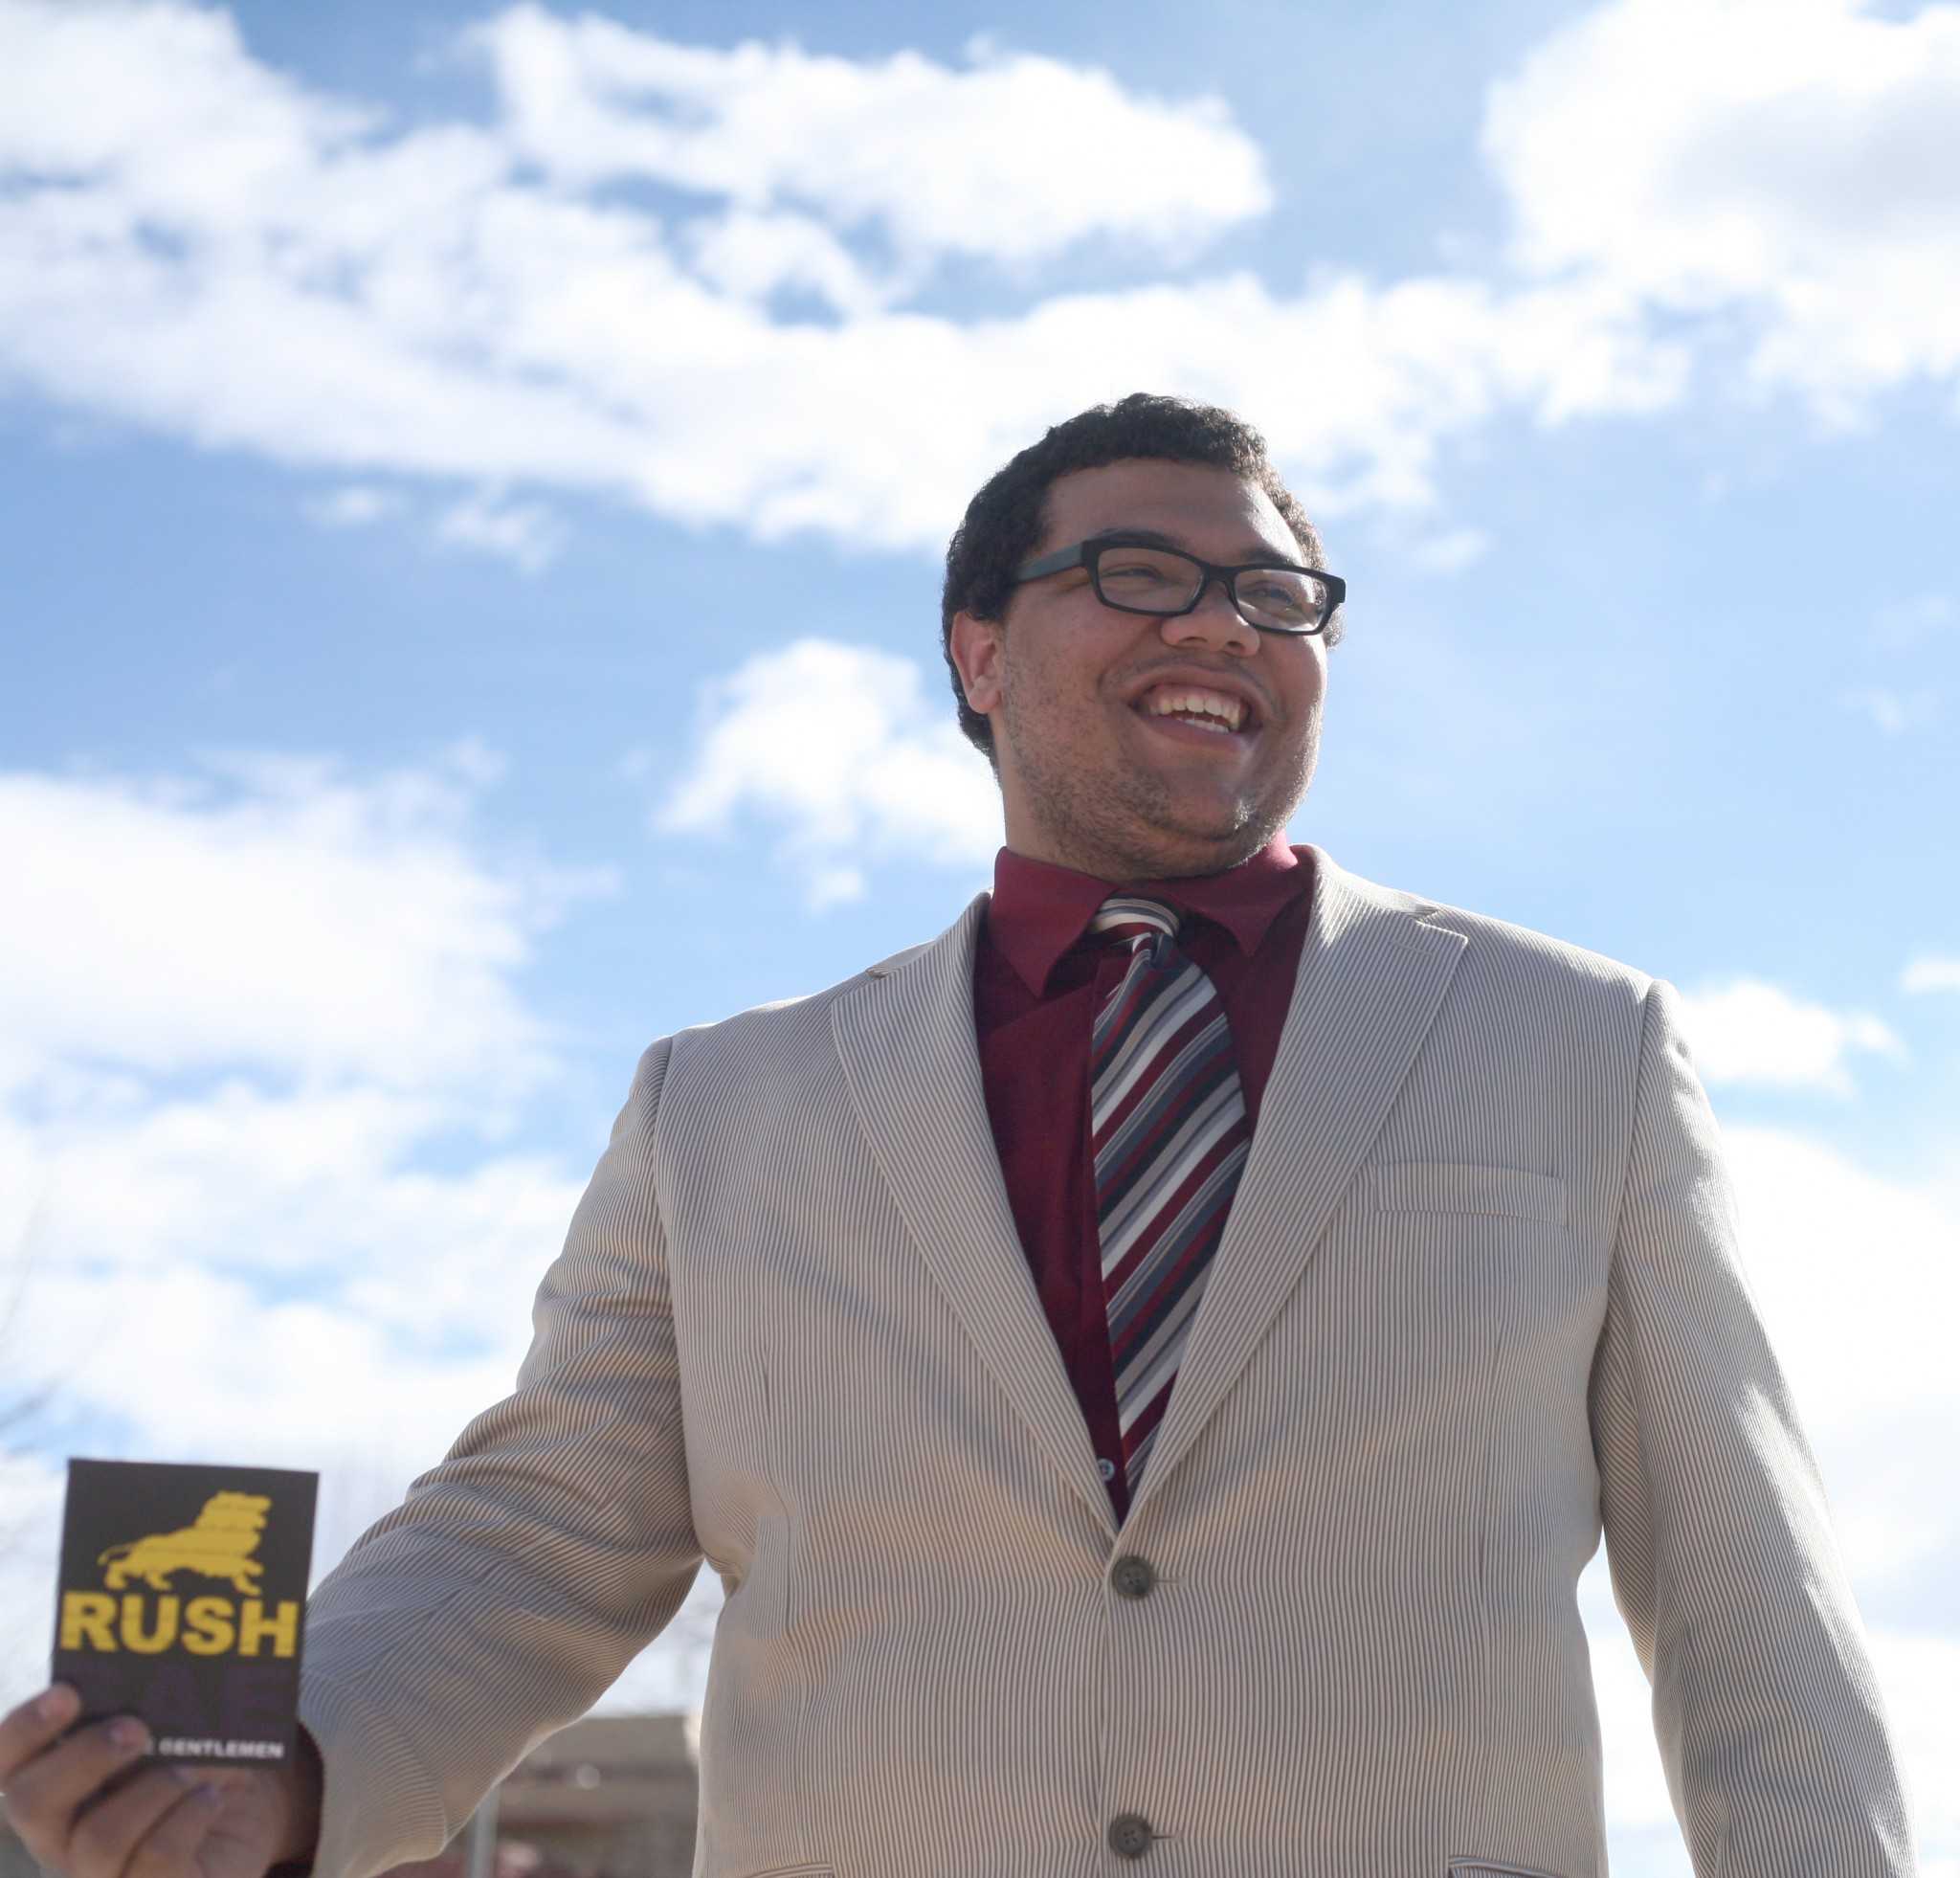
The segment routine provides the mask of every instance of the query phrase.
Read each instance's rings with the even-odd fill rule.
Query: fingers
[[[66,1869],[77,1878],[123,1878],[123,1874],[174,1873],[189,1870],[192,1854],[217,1811],[216,1805],[196,1800],[196,1776],[176,1768],[149,1768],[84,1811],[71,1833]]]
[[[206,1783],[179,1788],[175,1802],[137,1846],[123,1870],[123,1878],[179,1878],[179,1874],[196,1871],[198,1850],[224,1805],[220,1790]],[[263,1861],[253,1867],[255,1872],[263,1868]]]
[[[37,1700],[12,1711],[0,1724],[0,1789],[7,1794],[10,1823],[39,1863],[78,1878],[119,1878],[127,1844],[112,1864],[105,1863],[116,1850],[91,1822],[96,1812],[116,1806],[145,1778],[104,1796],[104,1786],[133,1767],[151,1746],[148,1732],[135,1717],[123,1716],[88,1726],[62,1739],[59,1733],[78,1713],[79,1700],[65,1685],[56,1685]],[[85,1868],[77,1865],[78,1838],[89,1861]],[[83,1813],[85,1804],[100,1796],[100,1804]]]
[[[0,1792],[11,1792],[11,1777],[17,1768],[53,1742],[79,1712],[79,1695],[68,1685],[56,1683],[0,1719]]]

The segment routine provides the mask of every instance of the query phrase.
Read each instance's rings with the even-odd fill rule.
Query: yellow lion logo
[[[131,1576],[140,1576],[152,1589],[168,1592],[170,1574],[187,1569],[206,1576],[227,1580],[240,1593],[256,1594],[263,1566],[251,1558],[264,1528],[271,1501],[267,1496],[221,1490],[207,1500],[192,1527],[110,1546],[98,1555],[98,1563],[106,1565],[104,1583],[109,1590],[122,1590]]]

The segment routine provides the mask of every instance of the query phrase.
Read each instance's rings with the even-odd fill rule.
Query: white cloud
[[[68,1406],[128,1419],[150,1456],[275,1463],[304,1456],[306,1466],[381,1462],[391,1470],[433,1464],[475,1413],[509,1392],[523,1352],[530,1296],[563,1236],[564,1214],[553,1241],[525,1247],[527,1286],[505,1312],[505,1332],[492,1350],[434,1353],[337,1296],[275,1298],[245,1277],[215,1272],[189,1261],[120,1275],[113,1287],[86,1268],[40,1273],[21,1320],[28,1334],[73,1347],[80,1325],[89,1327],[85,1346],[57,1367],[36,1352],[29,1373],[53,1378]],[[170,1376],[196,1376],[195,1387],[169,1386]]]
[[[100,1247],[98,1260],[238,1257],[265,1270],[305,1267],[315,1236],[298,1217],[271,1240],[245,1229],[271,1192],[317,1200],[388,1177],[408,1148],[432,1131],[461,1125],[490,1135],[557,1070],[555,1041],[516,988],[536,939],[576,897],[611,890],[612,878],[489,858],[474,826],[474,800],[501,767],[494,753],[465,742],[434,767],[357,778],[323,761],[255,757],[212,761],[200,774],[138,781],[100,775],[0,774],[0,841],[12,856],[19,917],[0,930],[0,1030],[10,1040],[0,1096],[11,1100],[13,1128],[0,1131],[0,1248],[49,1233]],[[49,1193],[60,1194],[58,1223],[40,1217]]]
[[[1036,263],[1071,241],[1178,230],[1176,244],[1261,212],[1269,196],[1258,151],[1214,101],[1162,101],[1126,91],[1107,73],[979,46],[959,70],[909,54],[856,61],[787,47],[688,48],[602,18],[510,8],[475,32],[506,105],[497,131],[453,123],[401,129],[261,66],[225,15],[169,0],[141,8],[0,0],[0,369],[59,403],[288,463],[496,487],[610,492],[687,523],[734,523],[768,540],[806,527],[874,547],[939,548],[976,483],[1045,425],[1091,401],[1145,387],[1245,409],[1314,506],[1395,513],[1433,505],[1443,453],[1504,414],[1554,425],[1585,414],[1656,413],[1681,400],[1696,352],[1748,334],[1755,372],[1842,416],[1868,391],[1954,370],[1955,198],[1945,166],[1914,168],[1926,129],[1952,114],[1954,9],[1882,22],[1838,0],[1615,1],[1549,36],[1491,97],[1485,146],[1518,220],[1514,275],[1444,274],[1378,282],[1338,266],[1299,283],[1235,274],[1040,299]],[[949,246],[1014,262],[1023,309],[978,320],[903,309]],[[556,546],[548,518],[515,495],[453,507],[448,534],[535,566]],[[618,176],[694,193],[702,208],[665,218],[598,190]],[[829,319],[774,318],[783,293],[813,296]],[[1680,60],[1683,38],[1712,32],[1728,56]]]
[[[1960,1241],[1960,1189],[1949,1176],[1915,1183],[1883,1177],[1862,1169],[1828,1144],[1784,1130],[1726,1125],[1723,1142],[1737,1198],[1746,1267],[1806,1420],[1824,1453],[1827,1483],[1839,1512],[1868,1505],[1886,1520],[1923,1516],[1939,1522],[1949,1556],[1960,1547],[1960,1491],[1931,1488],[1934,1479],[1960,1480],[1949,1434],[1960,1410],[1960,1374],[1949,1356],[1949,1328],[1960,1311],[1960,1270],[1950,1253]],[[1932,1467],[1922,1493],[1902,1503],[1888,1464],[1916,1460]]]
[[[468,34],[493,65],[512,142],[562,182],[583,187],[620,177],[647,178],[755,212],[810,206],[841,231],[875,226],[904,257],[952,251],[1020,262],[1045,257],[1091,235],[1108,235],[1174,257],[1221,228],[1264,212],[1272,199],[1260,153],[1213,97],[1176,103],[1129,95],[1108,73],[972,44],[967,70],[952,70],[911,51],[861,61],[747,41],[729,50],[685,46],[589,12],[568,21],[531,4],[511,7]]]
[[[443,543],[507,559],[527,574],[538,574],[555,559],[564,546],[564,530],[553,516],[542,505],[505,503],[489,493],[479,493],[452,506],[436,521],[436,539]]]
[[[101,1284],[108,1315],[122,1310],[115,1288],[150,1273],[190,1267],[283,1296],[297,1286],[419,1350],[507,1344],[524,1321],[541,1249],[562,1238],[578,1187],[536,1155],[501,1153],[440,1176],[417,1170],[415,1157],[432,1135],[471,1124],[464,1098],[405,1100],[369,1088],[271,1094],[234,1079],[207,1093],[70,1104],[52,1115],[19,1111],[11,1125],[0,1124],[0,1162],[12,1174],[5,1212],[25,1214],[10,1238],[33,1263],[22,1289],[31,1306],[58,1267],[75,1283]],[[51,1333],[33,1346],[51,1350],[59,1340]]]
[[[1847,707],[1867,716],[1877,728],[1888,736],[1898,736],[1934,723],[1941,716],[1938,694],[1923,686],[1906,695],[1882,687],[1871,686],[1843,693],[1842,702]]]
[[[1960,1706],[1953,1702],[1953,1690],[1960,1686],[1960,1640],[1929,1631],[1901,1633],[1882,1631],[1873,1637],[1875,1666],[1908,1773],[1922,1852],[1921,1878],[1960,1878],[1960,1784],[1950,1777],[1960,1762]]]
[[[1489,97],[1482,145],[1516,214],[1514,260],[1532,276],[1577,275],[1670,313],[1737,317],[1755,381],[1800,390],[1825,416],[1846,421],[1869,394],[1920,375],[1950,380],[1960,366],[1960,329],[1949,311],[1960,295],[1960,197],[1952,156],[1952,125],[1960,117],[1960,7],[1925,5],[1909,20],[1885,19],[1860,0],[1611,0],[1552,32]]]
[[[1927,956],[1914,960],[1902,974],[1901,989],[1908,993],[1923,993],[1932,991],[1960,991],[1960,957]]]
[[[1855,1093],[1844,1061],[1852,1050],[1879,1053],[1902,1062],[1907,1054],[1902,1041],[1879,1019],[1866,1014],[1838,1012],[1801,1000],[1761,980],[1739,979],[1683,994],[1683,1021],[1700,1072],[1708,1084],[1744,1083],[1810,1089],[1843,1098]]]
[[[48,1682],[49,1647],[55,1633],[54,1588],[57,1580],[58,1542],[65,1472],[47,1459],[0,1446],[0,1713],[37,1690]]]
[[[717,832],[744,812],[781,831],[783,859],[802,871],[813,908],[855,898],[864,891],[864,858],[899,858],[929,864],[985,866],[1003,838],[999,794],[990,768],[949,720],[947,708],[924,699],[924,676],[916,662],[871,649],[807,637],[776,653],[757,655],[728,677],[704,686],[698,712],[697,748],[654,818],[662,832]]]
[[[1,8],[0,164],[33,177],[67,176],[114,184],[130,206],[213,232],[232,226],[287,186],[303,181],[323,151],[341,148],[373,125],[376,113],[319,97],[249,56],[234,20],[225,12],[186,5],[65,4],[65,0],[8,0]]]
[[[319,526],[335,530],[370,525],[399,511],[402,504],[400,497],[391,492],[366,485],[348,485],[305,503],[305,512]]]
[[[799,291],[812,295],[841,315],[864,317],[902,295],[904,283],[894,279],[874,279],[835,235],[810,216],[785,212],[760,213],[737,210],[717,218],[697,220],[685,233],[695,270],[720,292],[745,303],[766,302],[781,291]]]
[[[324,763],[258,757],[213,760],[201,775],[139,782],[106,775],[0,774],[0,847],[12,856],[14,905],[26,913],[0,928],[0,1029],[12,1042],[12,1080],[69,1064],[169,1076],[244,1066],[283,1080],[321,1083],[358,1077],[382,1089],[410,1092],[470,1085],[482,1100],[502,1103],[533,1085],[546,1067],[549,1040],[511,986],[538,930],[555,920],[568,895],[608,885],[514,862],[502,871],[484,865],[472,847],[469,815],[486,758],[471,745],[441,767],[354,780]]]
[[[978,481],[1043,427],[1090,401],[1147,387],[1216,399],[1250,411],[1303,490],[1326,509],[1428,504],[1441,450],[1506,409],[1553,424],[1586,413],[1652,411],[1679,396],[1688,354],[1647,336],[1634,307],[1591,284],[1508,287],[1450,276],[1378,284],[1336,270],[1296,288],[1239,274],[1029,302],[1024,311],[968,322],[890,303],[924,276],[902,253],[882,262],[850,245],[854,207],[895,232],[939,225],[953,190],[982,174],[969,160],[895,164],[860,185],[839,170],[810,202],[776,202],[767,150],[760,202],[732,193],[676,230],[645,211],[537,181],[498,136],[456,123],[385,134],[370,114],[307,94],[256,64],[224,16],[167,3],[134,11],[0,0],[0,367],[58,402],[286,463],[501,487],[611,492],[689,524],[734,523],[767,539],[812,527],[867,546],[939,548]],[[770,99],[787,74],[814,75],[869,111],[896,85],[947,86],[956,115],[1008,88],[1040,117],[1054,86],[1076,87],[1177,152],[1166,111],[1227,149],[1240,146],[1213,109],[1127,99],[1105,76],[991,54],[964,75],[903,61],[858,65],[786,53],[692,53],[599,22],[506,12],[499,29],[573,52],[618,34],[679,70],[746,75]],[[1133,164],[1105,190],[1096,165],[1015,169],[1041,143],[994,138],[1008,170],[991,178],[987,227],[1126,234],[1125,214],[1172,227],[1178,190],[1251,212],[1195,156],[1166,176]],[[542,538],[512,496],[487,516],[466,503],[451,532],[536,556]],[[115,109],[62,115],[15,97],[24,73],[50,94],[85,92],[113,58]],[[783,289],[812,293],[845,316],[827,324],[771,319],[769,298]],[[747,187],[710,164],[702,187]],[[601,84],[577,56],[568,85]]]

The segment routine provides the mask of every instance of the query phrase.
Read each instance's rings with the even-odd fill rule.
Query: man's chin
[[[1241,815],[1213,818],[1195,817],[1159,823],[1139,832],[1133,846],[1153,861],[1152,872],[1137,878],[1172,878],[1228,871],[1260,852],[1284,824],[1284,818],[1274,822],[1268,815]]]
[[[1241,794],[1222,794],[1210,800],[1192,800],[1189,795],[1156,800],[1143,817],[1152,833],[1167,841],[1184,841],[1216,847],[1251,841],[1255,850],[1290,817],[1291,804],[1282,809],[1272,801]]]

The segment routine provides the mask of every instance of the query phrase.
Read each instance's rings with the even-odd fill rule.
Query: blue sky
[[[21,1688],[39,1657],[61,1455],[240,1458],[323,1468],[323,1566],[511,1377],[536,1286],[647,1040],[819,986],[943,928],[988,878],[1000,823],[986,769],[958,739],[936,636],[940,555],[972,487],[1050,421],[1137,388],[1226,401],[1263,428],[1350,591],[1316,781],[1291,830],[1363,875],[1542,929],[1675,981],[1729,1151],[1754,1282],[1808,1420],[1914,1783],[1928,1871],[1960,1873],[1949,1692],[1960,1670],[1954,1377],[1938,1334],[1960,1299],[1960,898],[1953,854],[1960,612],[1949,552],[1960,375],[1960,209],[1948,127],[1960,108],[1960,9],[1810,0],[1209,9],[1013,7],[966,15],[903,8],[159,5],[0,0],[1,831],[19,895],[0,930],[0,1252],[21,1269],[7,1373],[58,1392],[0,1464],[11,1553],[0,1593]],[[1686,1871],[1600,1561],[1581,1588],[1597,1652],[1615,1871]],[[612,1701],[690,1700],[701,1652],[660,1644]]]

